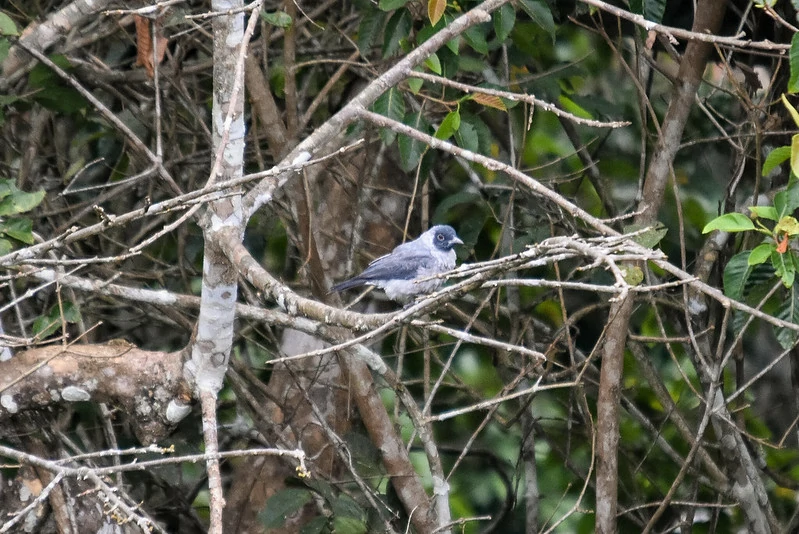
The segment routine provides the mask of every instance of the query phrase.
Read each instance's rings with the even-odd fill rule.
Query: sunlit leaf
[[[768,260],[775,249],[775,245],[772,243],[763,243],[752,249],[748,257],[747,263],[750,266],[761,264]]]
[[[441,75],[442,73],[442,67],[441,62],[437,54],[433,53],[424,61],[425,66],[427,66],[430,70],[436,74]]]
[[[448,114],[441,123],[434,136],[439,139],[446,140],[455,134],[460,127],[461,120],[459,110],[454,110]]]
[[[793,105],[789,103],[785,95],[786,94],[781,94],[781,99],[784,105],[788,110],[791,115],[795,125],[799,127],[799,114]]]
[[[777,221],[779,217],[776,209],[772,206],[751,206],[748,208],[752,214],[759,218],[762,218],[774,221]]]
[[[703,229],[702,233],[704,234],[714,230],[719,230],[727,232],[737,232],[751,230],[755,229],[753,221],[745,215],[738,213],[729,213],[718,217],[709,222]]]
[[[6,14],[0,11],[0,35],[16,36],[19,35],[17,27],[13,19]]]
[[[792,136],[791,147],[791,153],[790,162],[791,170],[795,176],[799,176],[799,134],[795,134]]]
[[[446,8],[446,0],[428,0],[428,17],[432,25],[436,25],[441,18]]]

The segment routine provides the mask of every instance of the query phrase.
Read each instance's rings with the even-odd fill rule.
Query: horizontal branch
[[[676,38],[711,43],[723,46],[735,47],[764,50],[788,51],[791,45],[775,43],[767,40],[763,41],[753,41],[749,39],[741,39],[740,35],[735,37],[728,37],[696,32],[677,27],[667,26],[650,21],[641,16],[599,0],[579,0],[585,3],[640,26],[648,31],[664,34],[670,41],[674,42]]]
[[[22,411],[43,408],[65,402],[78,402],[82,401],[109,402],[123,407],[130,416],[129,421],[141,443],[151,443],[167,435],[190,410],[191,391],[183,379],[182,355],[178,352],[145,351],[120,340],[102,345],[49,346],[21,352],[9,360],[0,362],[0,420],[4,420]]]

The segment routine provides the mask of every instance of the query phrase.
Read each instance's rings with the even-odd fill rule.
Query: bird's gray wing
[[[403,250],[396,250],[392,253],[375,259],[361,274],[356,277],[366,283],[377,280],[411,280],[417,277],[419,271],[428,269],[433,267],[435,260],[429,253],[407,249]]]

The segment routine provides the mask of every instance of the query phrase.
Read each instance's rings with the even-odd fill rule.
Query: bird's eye
[[[438,241],[444,241],[445,238],[444,235],[439,233],[439,234],[436,235]]]

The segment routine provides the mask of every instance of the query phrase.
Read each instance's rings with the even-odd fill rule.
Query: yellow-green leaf
[[[785,216],[775,225],[774,230],[775,233],[784,233],[791,236],[799,235],[799,221],[792,216]]]
[[[795,124],[799,127],[799,112],[797,112],[796,108],[789,103],[784,93],[781,97],[783,103],[790,113],[793,119]]]
[[[446,7],[446,0],[428,0],[428,15],[431,25],[435,26],[443,15]]]
[[[13,19],[6,14],[0,11],[0,35],[4,35],[15,36],[19,35],[17,27]]]
[[[624,279],[628,284],[632,286],[636,286],[640,284],[644,279],[644,275],[642,270],[637,266],[631,266],[627,267],[622,267],[622,274]]]
[[[791,170],[795,176],[799,176],[799,134],[795,134],[792,136],[791,149],[791,155],[790,160]]]
[[[426,59],[424,63],[430,70],[436,74],[441,75],[442,73],[442,66],[438,55],[434,53]]]

